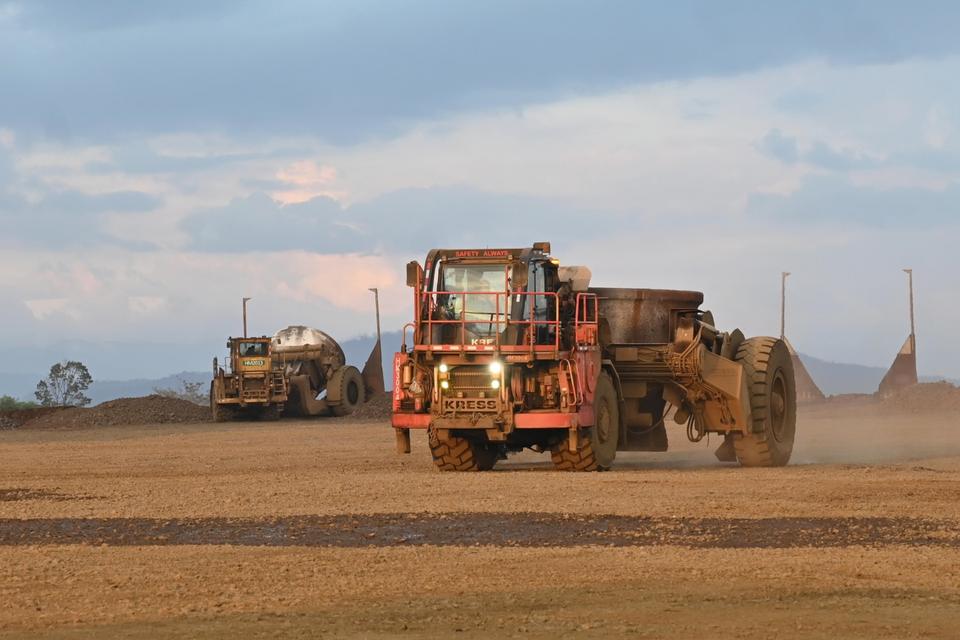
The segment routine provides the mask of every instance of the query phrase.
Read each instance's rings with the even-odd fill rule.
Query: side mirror
[[[421,283],[423,271],[422,269],[417,261],[411,261],[406,266],[406,283],[408,287],[416,287]]]

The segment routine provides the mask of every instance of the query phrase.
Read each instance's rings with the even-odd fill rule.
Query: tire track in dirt
[[[912,518],[861,517],[823,518],[795,517],[763,518],[715,518],[606,516],[567,516],[549,513],[456,513],[440,514],[407,513],[321,516],[311,515],[270,518],[184,518],[180,519],[110,518],[0,519],[0,546],[73,544],[117,546],[195,545],[288,546],[358,548],[422,545],[461,546],[568,547],[590,545],[613,546],[678,546],[696,548],[814,548],[900,545],[960,548],[960,526],[954,522]]]

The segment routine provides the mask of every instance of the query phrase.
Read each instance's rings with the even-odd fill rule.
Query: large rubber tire
[[[466,438],[451,436],[446,442],[441,442],[437,437],[435,430],[431,428],[428,432],[428,441],[434,463],[440,471],[448,471],[471,472],[491,470],[500,456],[497,447],[491,444],[474,441]]]
[[[349,366],[344,368],[342,375],[339,376],[341,387],[339,397],[341,401],[337,404],[332,406],[332,411],[335,415],[340,417],[352,414],[365,400],[365,387],[361,373],[355,367]]]
[[[576,452],[570,452],[568,444],[568,437],[553,446],[551,450],[551,458],[556,470],[561,471],[597,471],[598,467],[592,446],[590,434],[585,429],[578,432],[579,441]]]
[[[595,426],[580,431],[577,452],[570,452],[568,437],[551,449],[551,457],[556,469],[566,471],[586,471],[605,470],[610,469],[616,456],[620,426],[619,404],[616,391],[610,376],[602,371],[598,377],[594,401]]]
[[[218,404],[216,400],[215,389],[215,382],[211,381],[209,396],[212,420],[218,423],[231,421],[233,418],[233,411],[226,407]]]
[[[752,433],[746,434],[734,434],[733,444],[737,459],[743,467],[770,467],[786,465],[791,457],[796,432],[796,400],[794,370],[789,350],[783,340],[767,337],[745,339],[739,347],[735,359],[742,364],[747,379],[753,425]]]

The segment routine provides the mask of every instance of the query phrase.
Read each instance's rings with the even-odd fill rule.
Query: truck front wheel
[[[431,428],[428,432],[428,441],[434,463],[440,471],[487,471],[493,468],[499,456],[499,452],[495,445],[450,435],[444,442],[439,439],[435,430]]]
[[[219,404],[215,381],[212,381],[210,387],[209,398],[211,411],[211,415],[213,422],[226,422],[233,419],[233,411],[229,408]]]
[[[609,375],[603,372],[599,375],[593,404],[595,421],[594,426],[579,433],[576,453],[570,451],[569,437],[554,446],[551,451],[552,460],[556,469],[564,471],[585,471],[608,470],[612,465],[616,455],[620,426],[619,405],[615,388]]]

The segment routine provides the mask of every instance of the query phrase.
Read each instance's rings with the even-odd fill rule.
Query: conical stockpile
[[[798,403],[808,403],[817,402],[825,400],[825,396],[811,376],[796,351],[788,340],[784,337],[784,341],[787,346],[792,358],[794,369],[796,389],[796,395]]]
[[[901,389],[918,384],[918,379],[915,348],[915,337],[911,334],[907,339],[879,385],[878,393],[882,396],[886,397]]]

